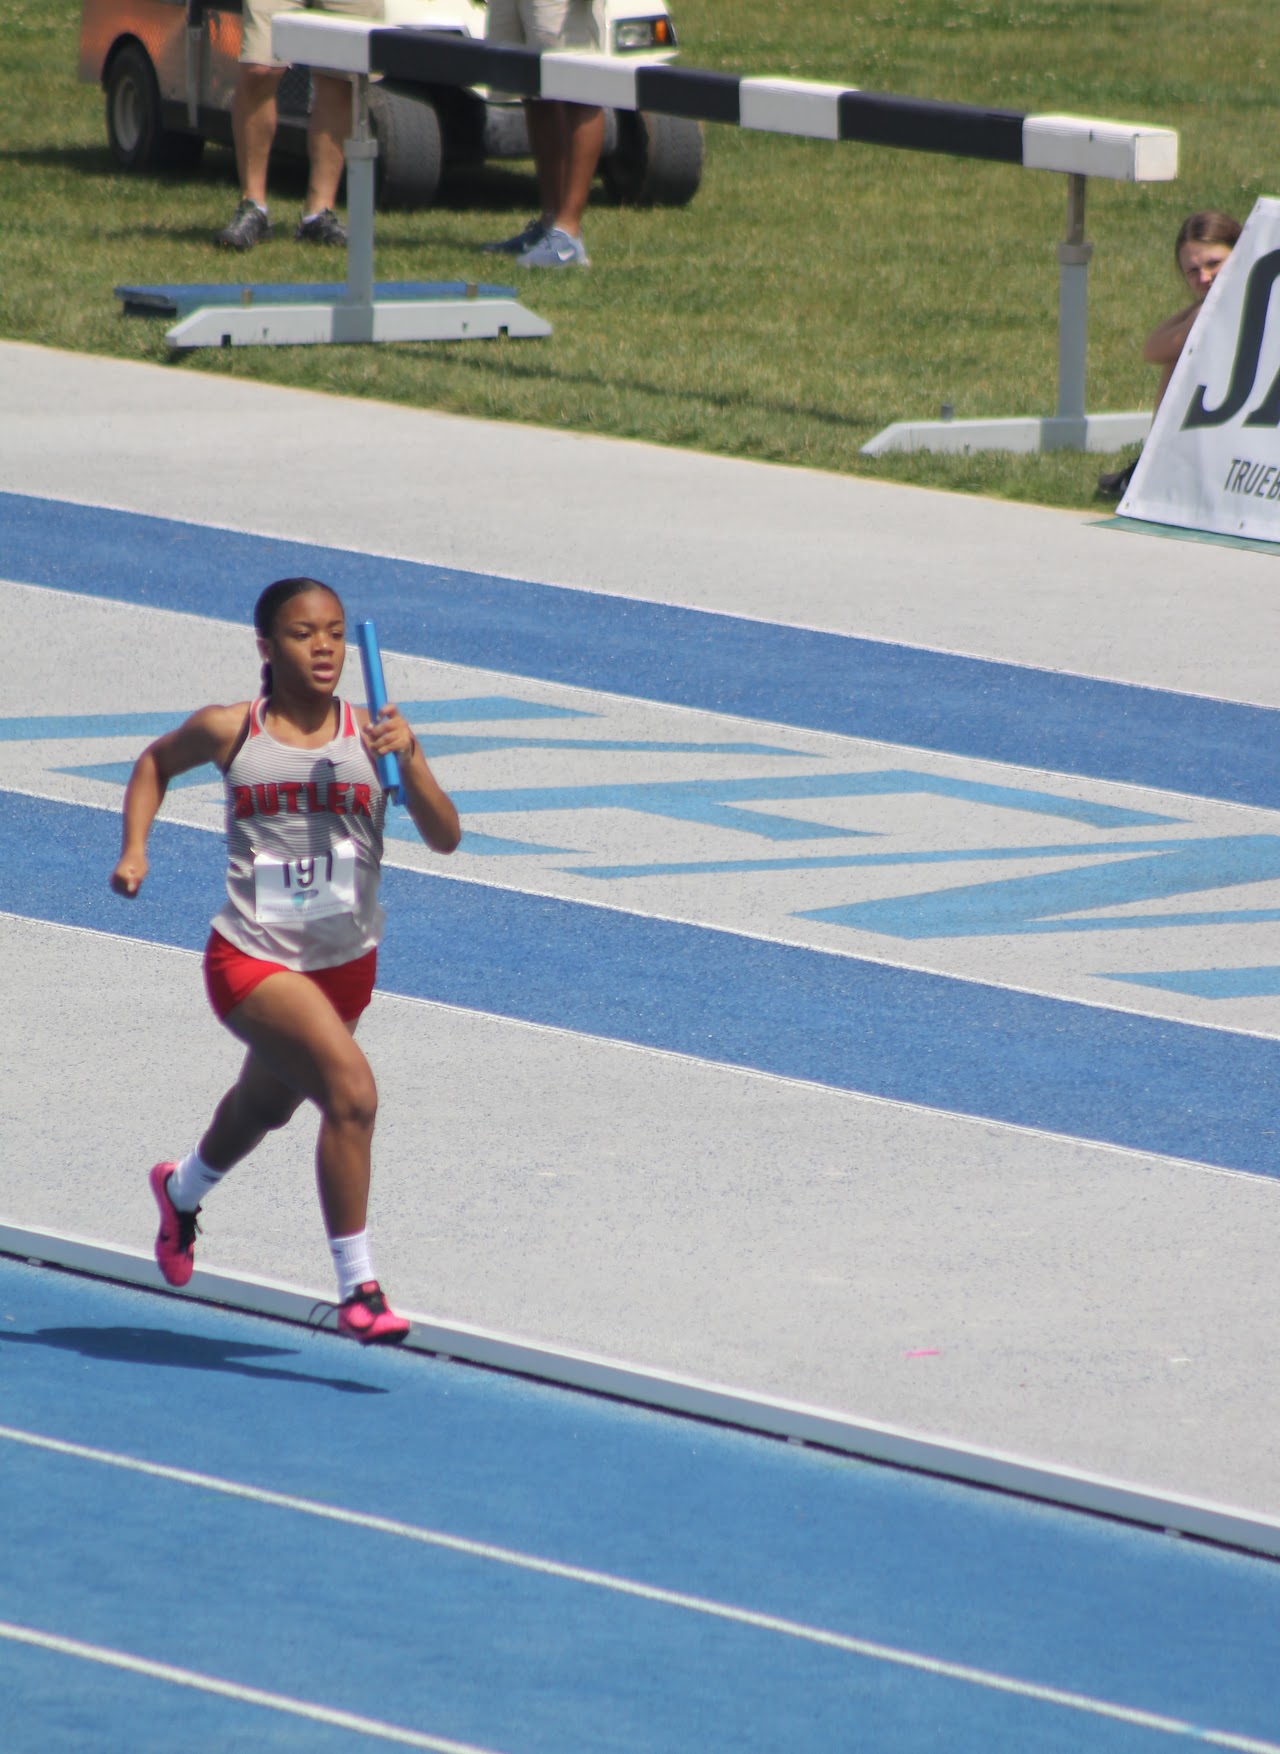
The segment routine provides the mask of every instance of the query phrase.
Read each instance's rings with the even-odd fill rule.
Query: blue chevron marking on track
[[[1280,996],[1280,965],[1258,967],[1210,968],[1163,972],[1106,974],[1103,978],[1211,999]]]
[[[388,991],[732,1064],[877,1096],[1272,1176],[1280,1175],[1273,1092],[1280,1080],[1280,1042],[1162,1020],[807,949],[391,867],[384,874],[383,895],[395,925],[380,956],[379,986]],[[0,791],[0,839],[5,907],[16,913],[192,949],[202,946],[224,866],[220,837],[160,820],[152,833],[152,885],[132,903],[111,895],[105,879],[119,848],[115,814]],[[20,848],[35,844],[46,850],[39,862],[24,858]]]

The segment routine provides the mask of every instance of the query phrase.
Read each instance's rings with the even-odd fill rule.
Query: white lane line
[[[495,1754],[490,1750],[287,1696],[223,1680],[194,1671],[138,1657],[111,1648],[55,1635],[32,1628],[0,1620],[0,1638],[115,1668],[328,1725],[344,1728],[372,1737],[437,1754]]]
[[[0,1439],[129,1471],[408,1540],[460,1554],[765,1631],[866,1658],[1131,1725],[1146,1728],[1244,1754],[1280,1754],[1280,1744],[1202,1727],[1174,1718],[789,1620],[784,1618],[679,1592],[398,1521],[331,1505],[0,1425]]]

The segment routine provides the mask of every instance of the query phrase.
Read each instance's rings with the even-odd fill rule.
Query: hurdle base
[[[1095,415],[897,422],[884,429],[860,448],[860,455],[877,456],[895,452],[929,452],[963,454],[985,450],[1027,454],[1059,450],[1107,453],[1144,440],[1150,428],[1152,415],[1146,411]]]
[[[197,308],[165,333],[166,346],[176,352],[202,347],[341,344],[490,339],[505,334],[516,339],[550,336],[553,326],[512,298],[461,298],[414,301],[332,302],[233,307],[215,306]]]

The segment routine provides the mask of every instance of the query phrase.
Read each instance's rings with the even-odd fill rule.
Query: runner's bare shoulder
[[[157,761],[166,777],[212,762],[221,769],[225,769],[244,733],[251,703],[243,701],[227,705],[208,705],[191,714],[179,727],[159,738],[153,746]]]

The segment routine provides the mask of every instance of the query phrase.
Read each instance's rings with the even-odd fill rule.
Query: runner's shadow
[[[252,1359],[297,1356],[288,1348],[219,1340],[161,1329],[119,1326],[103,1327],[47,1328],[28,1334],[0,1331],[0,1341],[12,1344],[43,1346],[103,1361],[225,1372],[257,1379],[309,1384],[354,1394],[385,1394],[388,1390],[357,1381],[256,1364]]]

